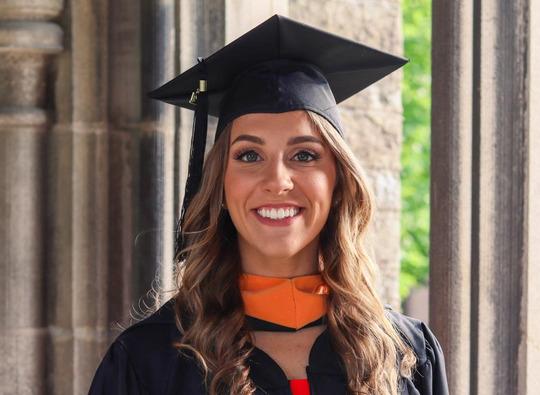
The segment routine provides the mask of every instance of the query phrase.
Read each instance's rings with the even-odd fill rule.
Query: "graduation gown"
[[[113,343],[108,350],[97,370],[89,391],[89,395],[146,395],[150,394],[177,395],[206,395],[201,372],[193,359],[182,356],[171,344],[180,338],[180,334],[175,324],[173,301],[169,301],[154,314],[125,330]],[[400,378],[400,395],[447,395],[448,391],[443,353],[440,344],[427,326],[422,322],[394,311],[387,307],[386,311],[390,319],[396,324],[405,340],[413,347],[418,360],[413,378]],[[333,350],[329,333],[326,328],[315,341],[309,354],[309,364],[306,369],[311,395],[335,395],[346,394],[346,377],[338,355]],[[277,363],[267,354],[259,348],[255,348],[247,361],[250,367],[250,376],[257,388],[256,395],[290,395],[291,391],[287,377]]]

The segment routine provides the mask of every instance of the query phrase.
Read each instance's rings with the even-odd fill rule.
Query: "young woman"
[[[94,378],[89,394],[292,394],[297,395],[378,394],[448,394],[442,348],[424,323],[384,308],[374,288],[374,267],[361,245],[372,214],[372,199],[359,165],[344,140],[335,101],[344,99],[402,64],[396,58],[280,17],[274,17],[206,60],[163,87],[154,96],[189,108],[186,92],[181,92],[187,80],[205,78],[190,105],[220,116],[215,141],[206,158],[200,180],[193,181],[198,169],[191,165],[178,256],[178,293],[154,314],[123,332],[109,349]],[[331,40],[324,48],[338,56],[343,47],[357,65],[342,84],[324,60],[323,40]],[[253,60],[231,67],[233,55],[274,41],[279,38],[279,54],[255,55]],[[196,114],[195,139],[206,129],[200,113]],[[214,67],[231,75],[213,81]],[[192,164],[202,148],[193,142]],[[307,38],[318,43],[317,49],[306,50]],[[343,60],[332,62],[342,74]],[[375,63],[379,73],[370,74]],[[363,53],[355,60],[355,49]]]

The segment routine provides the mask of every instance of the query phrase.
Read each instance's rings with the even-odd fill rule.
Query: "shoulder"
[[[420,320],[396,311],[392,309],[389,305],[385,305],[386,316],[388,317],[402,337],[413,349],[416,355],[419,365],[423,364],[428,360],[435,361],[440,354],[442,357],[442,349],[437,339],[427,324]]]
[[[149,347],[153,349],[169,345],[173,339],[179,339],[180,333],[176,325],[174,306],[174,299],[171,299],[162,306],[155,312],[149,316],[126,329],[117,337],[116,341],[122,344],[128,351],[141,348]]]
[[[138,388],[128,393],[145,393],[142,388],[151,393],[161,393],[161,390],[167,386],[172,374],[182,361],[174,343],[180,339],[181,333],[176,327],[174,307],[174,302],[171,300],[150,316],[126,329],[114,341],[105,355],[96,373],[90,394],[109,394],[111,390],[119,385],[123,388]]]
[[[171,299],[155,312],[146,318],[136,323],[122,332],[114,342],[123,348],[135,368],[144,371],[150,366],[161,366],[168,363],[172,359],[176,358],[177,352],[174,343],[180,340],[181,334],[176,325],[174,306],[174,300]]]
[[[402,337],[413,349],[417,358],[417,364],[414,373],[411,377],[403,377],[404,382],[402,394],[443,395],[449,395],[443,350],[437,339],[429,327],[422,321],[392,310],[389,306],[385,306],[386,315],[391,321]]]

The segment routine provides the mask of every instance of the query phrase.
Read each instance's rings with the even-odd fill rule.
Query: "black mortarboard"
[[[195,110],[191,152],[180,225],[186,208],[199,187],[202,171],[206,139],[208,114],[219,117],[216,133],[216,139],[230,121],[242,115],[250,113],[276,113],[302,109],[314,111],[324,117],[342,134],[342,129],[336,104],[365,88],[405,64],[408,60],[366,46],[350,40],[312,27],[279,15],[275,15],[205,59],[200,58],[196,65],[150,93],[150,97],[178,106]]]

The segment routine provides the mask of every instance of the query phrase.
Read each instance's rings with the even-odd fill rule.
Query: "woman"
[[[444,360],[439,343],[424,323],[384,308],[373,287],[374,268],[361,243],[372,214],[372,199],[356,160],[344,140],[336,103],[403,65],[403,60],[283,18],[275,16],[153,93],[159,99],[196,110],[194,137],[178,253],[178,293],[153,315],[123,332],[110,348],[95,376],[90,394],[391,394],[447,394]],[[206,113],[220,116],[215,141],[200,170],[206,137]],[[197,80],[202,80],[197,91],[188,96]]]

